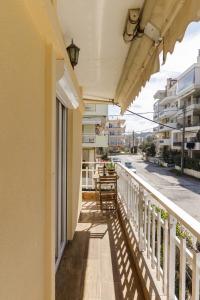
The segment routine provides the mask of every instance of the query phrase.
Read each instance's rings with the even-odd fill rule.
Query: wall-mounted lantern
[[[74,65],[75,67],[78,63],[79,54],[80,48],[78,48],[73,42],[73,38],[71,43],[66,49],[68,53],[70,60],[71,64],[74,70]]]

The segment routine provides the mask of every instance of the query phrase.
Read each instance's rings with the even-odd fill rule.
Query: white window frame
[[[57,145],[56,146],[57,150],[56,161],[56,191],[55,212],[56,216],[55,217],[55,266],[57,271],[67,240],[66,231],[67,233],[67,109],[57,97],[56,102],[56,122],[57,126],[56,132],[57,136],[56,141]]]

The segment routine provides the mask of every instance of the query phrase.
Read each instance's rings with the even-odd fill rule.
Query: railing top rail
[[[81,165],[86,164],[103,164],[108,162],[93,162],[89,161],[85,161],[81,163],[83,164]]]
[[[193,234],[200,240],[200,223],[190,215],[174,203],[168,198],[162,194],[144,180],[137,175],[133,173],[127,168],[120,163],[115,163],[119,166],[125,171],[132,177],[136,180],[135,181],[142,185],[145,189],[147,191],[164,207],[167,211],[168,212],[172,215],[183,225]]]

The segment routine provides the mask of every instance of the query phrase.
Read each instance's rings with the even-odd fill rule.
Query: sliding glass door
[[[66,244],[67,238],[67,178],[67,108],[56,98],[56,167],[57,165],[56,172],[56,207],[55,212],[56,210],[55,223],[56,226],[55,231],[55,237],[56,235],[55,242],[56,242],[55,247],[55,255],[56,271],[60,261]]]

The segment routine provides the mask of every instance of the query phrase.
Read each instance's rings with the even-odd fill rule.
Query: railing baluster
[[[200,253],[195,251],[193,252],[192,269],[192,300],[199,300],[199,275],[200,259]]]
[[[136,187],[136,231],[139,231],[139,187]]]
[[[92,168],[92,189],[94,189],[94,178],[93,180],[94,176],[94,166],[92,166],[91,170]]]
[[[133,188],[134,194],[134,200],[133,198],[134,204],[133,203],[134,208],[134,224],[136,231],[137,229],[137,191],[135,183]]]
[[[160,210],[157,214],[157,279],[159,282],[160,278],[160,259],[161,243],[161,214]]]
[[[86,189],[88,189],[88,165],[86,168]]]
[[[147,194],[145,194],[144,197],[144,251],[146,251],[147,243],[146,244],[147,240],[147,225],[148,223],[147,220],[148,222],[147,217],[147,207],[148,203],[147,198]]]
[[[185,299],[185,293],[186,275],[186,239],[181,238],[180,243],[180,274],[179,291],[179,299]]]
[[[151,261],[151,265],[154,270],[155,266],[155,207],[153,204],[152,209],[152,246]]]
[[[130,185],[130,178],[127,183],[128,184],[127,195],[128,193],[128,198],[127,201],[128,199],[127,204],[127,218],[130,219],[130,206],[131,200]]]
[[[144,251],[144,235],[143,228],[144,230],[143,226],[144,224],[143,215],[144,199],[144,191],[142,187],[140,185],[139,192],[139,208],[138,206],[139,212],[139,249],[140,251]]]
[[[134,225],[134,198],[133,187],[133,183],[131,180],[131,220],[133,223]]]
[[[149,199],[148,204],[148,219],[147,234],[147,257],[150,258],[150,247],[151,231],[151,202]]]
[[[164,248],[163,265],[163,289],[164,295],[167,295],[168,276],[168,217],[164,222],[164,242],[163,246]]]
[[[170,300],[174,300],[175,294],[175,270],[176,250],[175,246],[176,232],[176,225],[177,221],[176,220],[173,216],[169,216],[169,248],[168,246],[169,251],[168,268],[169,272],[168,273],[168,299]]]

